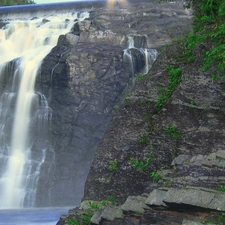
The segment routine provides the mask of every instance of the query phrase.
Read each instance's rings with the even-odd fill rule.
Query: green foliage
[[[115,158],[115,160],[109,162],[110,165],[109,165],[108,169],[113,172],[117,172],[118,170],[118,162]]]
[[[144,170],[148,165],[152,163],[152,155],[151,155],[144,161],[140,161],[136,159],[132,158],[131,157],[129,161],[131,165],[134,165],[137,170],[140,171]]]
[[[153,182],[157,183],[158,182],[163,178],[163,176],[161,172],[159,171],[153,172],[155,171],[151,172],[151,174],[150,174],[153,179]]]
[[[88,201],[88,205],[89,205],[91,209],[98,210],[99,209],[99,205],[90,201]]]
[[[104,200],[103,200],[99,203],[103,206],[107,206],[108,204],[108,202]]]
[[[190,101],[191,106],[192,105],[196,105],[195,101],[191,100],[193,101]]]
[[[66,221],[66,225],[82,225],[82,222],[79,222],[75,216],[71,219],[69,219]]]
[[[144,76],[145,75],[138,75],[136,79],[138,80],[142,80]]]
[[[168,66],[166,69],[169,75],[169,82],[167,88],[168,89],[162,89],[161,92],[161,98],[160,96],[157,100],[157,105],[159,108],[163,107],[164,104],[168,101],[169,97],[170,97],[177,86],[181,81],[181,72],[182,72],[181,68],[175,68],[171,66]]]
[[[1,6],[6,6],[19,5],[30,4],[34,4],[36,3],[32,0],[1,0],[0,5]]]
[[[115,105],[114,108],[115,109],[119,109],[119,105]]]
[[[88,201],[87,204],[87,209],[86,207],[83,214],[79,216],[79,220],[75,215],[72,219],[69,219],[66,221],[66,225],[90,225],[91,223],[91,219],[95,212],[108,206],[109,205],[116,205],[116,202],[114,197],[112,196],[110,196],[108,201],[104,200],[103,199],[100,203],[98,202]]]
[[[91,220],[92,214],[86,214],[88,215],[83,214],[85,215],[81,215],[81,218],[84,223],[90,225],[91,224]]]
[[[208,218],[203,220],[202,223],[208,225],[213,224],[220,225],[224,225],[225,223],[225,217],[224,213],[217,213],[219,214],[212,216],[214,217],[210,219]]]
[[[146,144],[148,142],[148,138],[144,136],[139,138],[139,143]]]
[[[225,186],[221,185],[223,186],[219,186],[215,189],[222,192],[225,192]]]
[[[181,138],[181,134],[177,131],[177,127],[173,126],[172,126],[168,128],[165,128],[164,130],[165,134],[169,134],[170,135],[174,138],[176,139],[180,139]]]
[[[192,53],[197,44],[201,42],[206,42],[210,41],[212,44],[212,46],[204,52],[204,61],[203,65],[201,69],[203,71],[207,70],[213,65],[217,65],[217,72],[214,74],[212,74],[212,79],[214,80],[221,76],[225,79],[225,37],[224,39],[225,33],[225,1],[215,0],[203,0],[200,2],[196,3],[195,7],[194,26],[194,33],[190,34],[185,42],[185,50],[184,55],[186,55],[188,60],[191,58],[194,59],[194,57]]]
[[[225,16],[225,1],[217,0],[186,0],[186,7],[192,7],[194,10],[194,14],[193,31],[186,35],[182,41],[180,45],[184,46],[184,50],[183,55],[185,56],[186,60],[190,62],[195,60],[193,53],[194,50],[199,43],[206,43],[205,47],[206,47],[204,54],[204,61],[201,70],[204,71],[209,69],[214,64],[217,68],[216,74],[212,74],[212,79],[215,80],[220,76],[225,78]],[[210,47],[207,43],[211,43]],[[159,0],[162,1],[167,1],[165,0]]]
[[[225,224],[225,218],[224,213],[219,214],[216,218],[217,225],[218,224],[222,224],[220,225]]]
[[[109,199],[109,201],[113,204],[111,205],[116,205],[116,202],[114,196],[110,196]]]

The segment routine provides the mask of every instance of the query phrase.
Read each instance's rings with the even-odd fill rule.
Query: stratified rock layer
[[[106,199],[113,195],[118,203],[123,204],[129,196],[135,196],[144,194],[149,194],[159,186],[164,186],[171,189],[166,190],[167,195],[165,198],[161,195],[162,189],[155,193],[154,198],[161,196],[153,203],[160,202],[157,208],[151,205],[151,209],[147,210],[139,217],[128,212],[122,219],[111,222],[105,221],[101,224],[160,224],[200,224],[211,212],[216,210],[224,212],[224,195],[215,191],[219,185],[223,187],[225,174],[224,159],[225,133],[224,120],[224,88],[225,82],[220,78],[213,82],[212,75],[217,70],[213,67],[204,72],[200,70],[203,60],[203,54],[211,43],[205,43],[198,46],[195,52],[196,60],[191,63],[187,63],[187,59],[182,56],[183,47],[176,43],[161,49],[161,53],[149,73],[136,83],[132,93],[127,95],[123,104],[114,116],[104,136],[99,145],[92,163],[85,186],[85,191],[83,199],[97,200]],[[158,99],[166,92],[169,82],[167,67],[182,68],[181,80],[167,102],[159,110]],[[175,139],[171,132],[164,132],[170,128],[175,128],[180,137]],[[132,163],[131,158],[146,165],[140,169]],[[112,169],[111,164],[116,161],[117,168]],[[156,180],[156,174],[161,174]],[[214,218],[215,223],[220,223]]]

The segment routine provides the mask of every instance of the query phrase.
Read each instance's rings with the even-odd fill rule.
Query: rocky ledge
[[[90,224],[113,225],[118,225],[129,224],[134,225],[161,224],[183,224],[181,225],[221,224],[225,224],[225,196],[223,183],[225,179],[224,173],[225,163],[225,150],[218,150],[217,152],[206,155],[198,155],[194,156],[186,155],[180,155],[173,160],[171,164],[171,170],[162,170],[158,172],[161,173],[160,181],[150,184],[152,190],[149,194],[145,193],[137,196],[129,196],[123,204],[119,205],[113,200],[107,201],[94,201],[86,200],[82,202],[80,207],[70,210],[68,216],[62,216],[58,224],[69,224],[68,221],[74,221],[76,217],[78,221],[85,216],[90,215]],[[207,184],[213,183],[218,187],[213,189],[206,188]],[[92,214],[88,214],[88,210],[92,210]]]

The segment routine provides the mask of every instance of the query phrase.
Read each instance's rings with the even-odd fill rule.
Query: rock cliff
[[[196,60],[192,63],[188,63],[182,55],[182,46],[170,42],[176,37],[191,29],[191,17],[190,12],[183,9],[181,3],[166,3],[159,5],[155,2],[142,1],[137,3],[133,2],[120,8],[101,8],[92,12],[92,30],[80,34],[81,40],[98,44],[110,43],[112,45],[126,46],[126,38],[133,35],[140,46],[155,47],[160,53],[150,72],[136,81],[134,88],[124,96],[124,100],[115,113],[97,149],[86,181],[83,200],[93,207],[93,202],[99,204],[113,197],[119,206],[114,207],[109,204],[104,210],[99,208],[90,221],[94,224],[143,224],[224,224],[224,194],[217,191],[218,187],[222,190],[224,181],[224,146],[225,142],[224,123],[224,79],[219,79],[212,82],[211,75],[216,69],[212,67],[206,73],[198,69],[203,62],[202,53],[208,45],[199,45],[195,52]],[[182,69],[179,84],[173,92],[165,105],[159,109],[158,102],[169,85],[168,66]],[[62,216],[57,225],[61,225],[86,211],[88,209],[81,205],[80,209],[76,208],[70,211],[68,216]]]
[[[49,106],[53,109],[52,125],[48,131],[49,141],[55,152],[55,165],[48,179],[40,179],[38,191],[38,206],[45,206],[45,199],[49,198],[49,192],[51,200],[50,205],[73,205],[79,204],[83,195],[84,184],[97,147],[107,128],[113,113],[125,96],[134,85],[134,71],[139,72],[146,70],[146,59],[143,54],[144,49],[160,48],[167,43],[170,43],[172,39],[190,29],[191,25],[191,17],[190,12],[183,9],[182,4],[165,3],[160,5],[155,1],[130,1],[128,5],[120,4],[109,7],[105,4],[93,4],[93,8],[89,10],[90,18],[83,21],[77,21],[70,33],[60,36],[57,45],[45,59],[42,65],[41,72],[37,79],[36,90],[44,94],[48,98]],[[135,47],[128,53],[133,55],[133,67],[129,61],[124,59],[124,48]],[[141,53],[137,48],[143,48]],[[64,192],[62,196],[56,193]],[[83,12],[79,12],[81,18]],[[66,187],[67,192],[63,191]]]

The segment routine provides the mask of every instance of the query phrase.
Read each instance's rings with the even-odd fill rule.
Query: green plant
[[[220,213],[216,218],[217,225],[218,224],[222,224],[220,225],[225,224],[225,217],[223,213]]]
[[[103,200],[99,203],[103,206],[107,206],[108,204],[108,202],[104,200]]]
[[[195,101],[191,100],[193,101],[190,101],[191,106],[192,105],[196,105]]]
[[[136,79],[138,80],[142,80],[144,76],[145,75],[138,75]]]
[[[215,189],[222,192],[225,192],[225,186],[221,185],[222,186],[219,186]]]
[[[79,216],[79,221],[75,216],[70,219],[69,219],[66,221],[66,225],[90,225],[91,223],[91,219],[95,212],[99,210],[99,209],[103,209],[109,205],[116,205],[116,202],[114,197],[112,196],[110,196],[108,201],[104,200],[103,200],[100,202],[87,201],[87,203],[83,214]]]
[[[116,205],[116,202],[114,196],[110,196],[109,198],[109,202],[110,201],[112,205]]]
[[[82,225],[82,222],[79,222],[75,216],[71,219],[69,219],[66,221],[66,225]]]
[[[36,3],[32,0],[1,0],[0,6],[4,6],[17,5],[31,4],[35,4]]]
[[[162,108],[164,104],[168,101],[169,97],[170,97],[177,86],[181,81],[181,73],[182,71],[180,67],[176,68],[172,67],[173,66],[168,66],[166,69],[169,75],[169,81],[168,85],[166,89],[162,89],[160,90],[161,98],[160,96],[157,100],[157,106],[158,108]]]
[[[109,162],[110,165],[109,165],[108,169],[113,172],[117,172],[118,170],[118,162],[115,158],[115,160]]]
[[[206,42],[210,41],[212,43],[211,46],[206,49],[204,55],[204,60],[203,65],[201,69],[203,71],[208,70],[213,64],[217,66],[217,72],[211,76],[213,80],[217,79],[221,74],[224,79],[225,63],[224,65],[225,59],[225,42],[224,38],[225,32],[225,21],[224,17],[225,13],[225,5],[224,1],[212,0],[203,0],[199,8],[198,13],[195,13],[194,33],[188,37],[185,43],[186,49],[184,53],[187,57],[194,57],[192,53],[197,44],[201,42]]]
[[[199,1],[187,0],[187,4],[186,7],[191,7],[194,9],[194,13],[193,30],[188,34],[184,36],[181,42],[182,46],[184,46],[184,50],[183,55],[186,57],[187,61],[192,61],[196,59],[193,53],[194,50],[199,43],[201,43],[205,46],[204,55],[204,61],[201,70],[204,71],[209,69],[213,65],[217,67],[216,72],[212,75],[212,79],[214,80],[221,76],[225,78],[225,24],[225,1],[217,0],[203,0]]]
[[[134,165],[137,170],[140,171],[144,170],[148,165],[152,163],[152,158],[151,156],[145,159],[147,160],[144,161],[140,161],[136,159],[132,158],[131,157],[129,161],[131,165]]]
[[[213,218],[207,218],[202,221],[202,223],[207,225],[209,224],[224,225],[225,223],[225,218],[224,213],[218,213],[215,215],[213,215]]]
[[[144,136],[145,137],[140,137],[139,139],[139,143],[146,144],[148,142],[148,138]]]
[[[114,108],[115,109],[119,109],[119,105],[115,105]]]
[[[162,172],[158,171],[154,172],[154,171],[150,173],[152,174],[150,174],[153,179],[153,182],[157,183],[157,182],[163,178]]]
[[[88,200],[88,205],[92,208],[90,209],[98,210],[99,209],[99,205],[93,202],[89,201]]]
[[[180,139],[181,138],[181,134],[177,131],[177,127],[173,126],[172,126],[168,128],[165,128],[164,130],[165,134],[169,134],[170,135],[174,138],[176,139]]]
[[[90,214],[84,215],[86,214],[81,215],[81,218],[84,223],[90,225],[91,223],[91,217],[92,217],[94,213]]]

